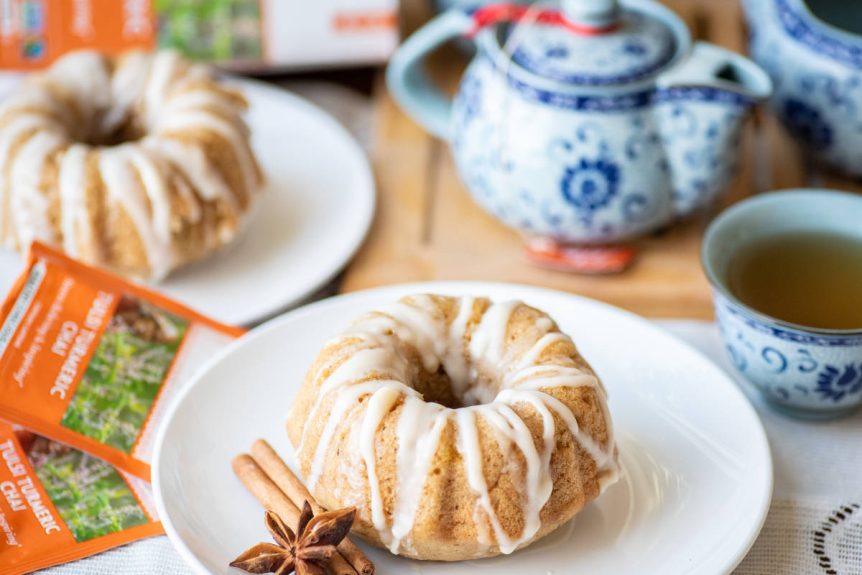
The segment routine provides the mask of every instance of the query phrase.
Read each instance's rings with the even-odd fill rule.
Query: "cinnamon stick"
[[[235,457],[232,462],[232,466],[236,475],[257,500],[267,509],[271,510],[291,524],[297,525],[300,515],[300,510],[272,481],[250,455],[242,454]],[[327,572],[333,575],[357,575],[357,571],[353,567],[339,552],[333,555],[327,562]]]
[[[316,515],[327,510],[318,504],[302,482],[286,464],[268,442],[262,439],[258,439],[252,444],[251,453],[255,461],[286,496],[297,506],[301,505],[304,501],[308,501]],[[349,563],[362,575],[374,575],[374,566],[361,549],[352,542],[349,538],[345,538],[338,546],[339,551]]]

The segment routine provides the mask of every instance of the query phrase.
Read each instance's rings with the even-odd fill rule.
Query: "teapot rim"
[[[854,69],[862,69],[862,34],[856,34],[832,24],[818,16],[811,10],[807,0],[772,0],[778,22],[775,27],[779,33],[807,48],[818,55],[844,66],[848,66]]]
[[[499,25],[491,26],[482,30],[476,37],[477,46],[480,53],[475,57],[481,57],[482,53],[490,59],[495,69],[512,76],[528,85],[548,90],[573,94],[605,95],[617,95],[649,89],[664,72],[673,68],[691,54],[693,44],[690,31],[685,23],[673,10],[653,0],[619,0],[624,9],[634,10],[659,20],[666,25],[673,35],[677,47],[672,57],[660,67],[642,78],[630,79],[615,83],[593,85],[571,83],[541,75],[522,66],[513,59],[511,55],[500,42],[497,32]]]
[[[791,9],[795,8],[799,13],[807,19],[813,22],[823,31],[841,38],[845,41],[857,44],[862,48],[862,34],[857,34],[828,22],[813,12],[809,5],[809,0],[775,0],[779,4],[783,3]]]

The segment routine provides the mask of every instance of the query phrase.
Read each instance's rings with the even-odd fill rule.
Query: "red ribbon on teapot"
[[[532,22],[562,27],[576,34],[591,36],[602,35],[617,30],[620,26],[619,22],[615,22],[608,25],[599,27],[580,24],[571,21],[560,10],[552,9],[543,9],[530,6],[525,6],[510,4],[494,4],[477,9],[473,14],[474,28],[468,33],[468,37],[472,37],[486,27],[502,22]]]

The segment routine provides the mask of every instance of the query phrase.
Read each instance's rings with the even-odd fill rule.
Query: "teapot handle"
[[[452,10],[438,16],[408,38],[391,59],[386,74],[386,82],[390,92],[398,104],[427,130],[439,138],[448,139],[450,134],[452,100],[430,81],[422,66],[428,54],[448,40],[458,37],[472,37],[471,31],[475,28],[474,20],[462,11]]]
[[[749,59],[718,46],[703,42],[695,42],[689,57],[659,76],[657,84],[660,89],[666,89],[684,86],[707,86],[740,94],[756,100],[768,98],[772,92],[772,82],[766,72]]]

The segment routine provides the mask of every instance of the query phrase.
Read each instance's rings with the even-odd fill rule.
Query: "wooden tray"
[[[345,274],[342,292],[395,283],[436,280],[481,280],[515,282],[548,287],[585,295],[652,317],[712,318],[710,291],[699,262],[699,250],[704,228],[715,214],[735,201],[767,190],[818,185],[859,191],[859,185],[820,173],[807,163],[768,111],[760,109],[745,127],[741,171],[718,208],[637,243],[639,257],[633,267],[620,274],[608,276],[583,276],[539,268],[526,261],[520,236],[479,209],[459,182],[447,144],[433,138],[403,114],[388,95],[381,77],[375,89],[376,120],[375,143],[372,160],[378,181],[380,211],[367,242]],[[740,6],[736,0],[674,0],[665,2],[686,20],[694,36],[745,53],[746,35]],[[466,61],[458,51],[450,48],[434,56],[431,65],[441,84],[454,87]],[[430,15],[428,7],[411,1],[403,6],[408,28]]]

